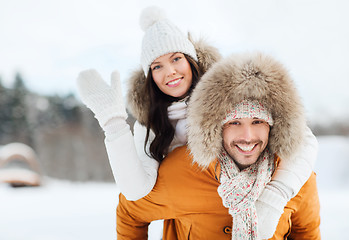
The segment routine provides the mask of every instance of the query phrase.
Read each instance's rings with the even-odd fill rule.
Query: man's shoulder
[[[215,166],[214,162],[207,168],[203,168],[197,165],[199,164],[193,162],[192,156],[188,147],[186,146],[176,147],[171,153],[170,152],[160,165],[159,171],[159,175],[166,176],[167,179],[169,175],[176,176],[174,177],[179,178],[190,175],[193,177],[208,177],[206,176],[214,177]]]
[[[168,171],[181,171],[184,169],[188,168],[192,168],[194,165],[190,151],[187,147],[188,146],[182,146],[176,148],[167,155],[161,163],[160,166],[159,172]]]

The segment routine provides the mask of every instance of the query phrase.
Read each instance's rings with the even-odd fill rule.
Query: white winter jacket
[[[107,151],[114,177],[121,191],[128,200],[137,200],[147,195],[152,189],[156,181],[159,162],[148,156],[145,152],[144,146],[147,129],[137,121],[134,123],[134,136],[125,122],[126,133],[111,141],[106,138],[105,143]],[[186,144],[186,122],[186,102],[174,102],[169,108],[169,117],[171,122],[176,130],[174,138],[169,148],[169,152],[178,146],[182,146]],[[151,131],[146,148],[149,153],[149,148],[150,144],[154,138],[154,134]]]

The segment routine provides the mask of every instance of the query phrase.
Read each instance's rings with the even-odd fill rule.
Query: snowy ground
[[[100,183],[77,183],[48,179],[43,187],[33,188],[20,188],[14,189],[4,185],[0,185],[0,240],[76,240],[115,239],[115,209],[117,202],[117,189],[114,184]],[[318,160],[316,167],[321,205],[321,214],[322,218],[321,229],[323,239],[346,239],[349,226],[348,218],[349,214],[349,177],[347,173],[349,169],[349,138],[339,137],[319,137],[320,147]],[[158,239],[161,222],[158,222],[152,225],[149,239]]]

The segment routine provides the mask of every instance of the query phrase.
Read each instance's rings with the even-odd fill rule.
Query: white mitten
[[[81,99],[84,104],[93,112],[101,127],[105,130],[106,124],[109,121],[113,119],[119,119],[124,122],[126,120],[127,116],[121,90],[121,86],[119,73],[116,71],[113,72],[111,76],[111,84],[110,86],[104,81],[96,70],[90,69],[81,72],[77,79],[78,91]]]
[[[282,214],[287,203],[287,200],[279,194],[273,191],[277,189],[271,189],[267,186],[259,197],[255,203],[257,213],[258,221],[258,239],[267,239],[272,238],[277,227],[280,218]]]

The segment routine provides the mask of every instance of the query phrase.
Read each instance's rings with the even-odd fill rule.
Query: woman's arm
[[[288,201],[296,195],[309,178],[313,170],[317,158],[318,146],[318,141],[309,128],[307,126],[305,141],[300,150],[296,153],[292,159],[285,160],[281,159],[280,163],[272,177],[271,181],[266,186],[264,190],[256,202],[257,214],[259,221],[259,232],[261,237],[266,238],[270,238],[272,237],[284,208]]]
[[[109,86],[94,69],[81,72],[77,80],[79,94],[83,102],[94,114],[106,136],[105,143],[110,163],[113,173],[122,193],[130,200],[136,200],[148,194],[151,190],[156,182],[158,166],[158,162],[145,154],[143,149],[145,136],[145,130],[141,128],[136,124],[135,133],[135,140],[132,134],[129,126],[126,122],[127,115],[122,97],[120,80],[118,72],[113,72]]]
[[[135,201],[147,195],[151,191],[154,186],[156,181],[159,164],[156,160],[147,155],[144,150],[144,142],[146,131],[145,127],[136,122],[134,126],[134,137],[125,121],[126,127],[125,134],[119,136],[112,140],[106,137],[105,142],[110,164],[113,174],[122,194],[129,200]],[[149,143],[147,147],[148,150]]]

